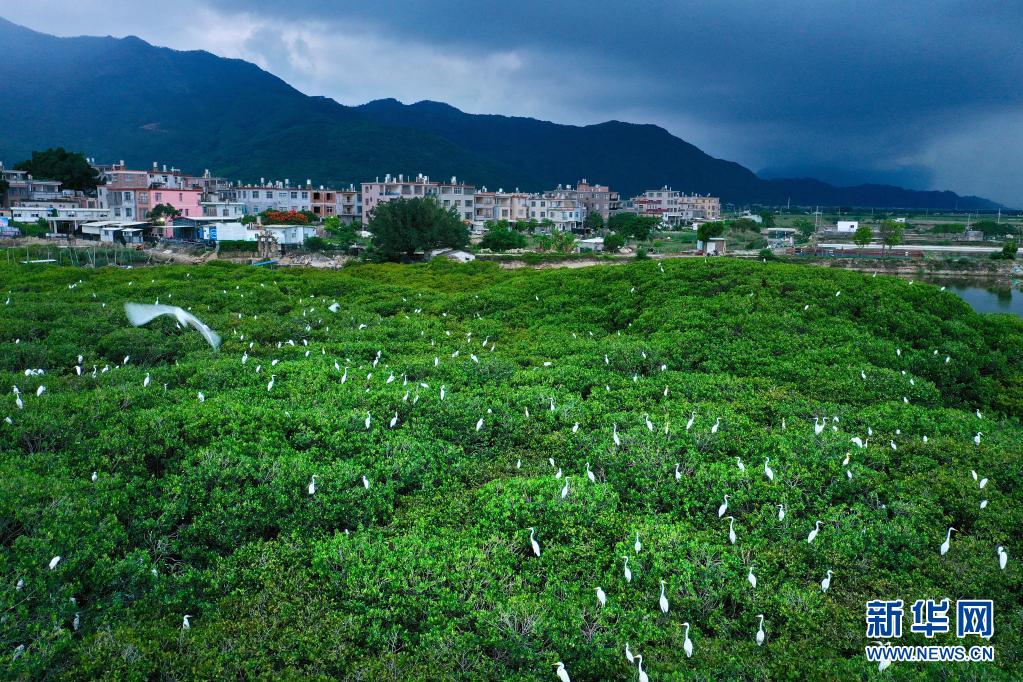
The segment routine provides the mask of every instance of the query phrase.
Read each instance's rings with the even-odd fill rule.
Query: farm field
[[[649,679],[1018,679],[1023,663],[1023,319],[979,315],[953,294],[929,285],[830,269],[718,258],[645,261],[611,268],[502,270],[494,264],[365,265],[332,272],[263,269],[219,263],[130,269],[0,265],[0,539],[0,677],[7,679],[152,679],[553,680],[560,661],[574,680],[636,680],[625,650],[640,655]],[[995,662],[951,665],[895,663],[882,673],[865,659],[865,603],[876,598],[907,602],[902,644],[994,645]],[[916,599],[993,599],[994,637],[909,633],[909,607]],[[156,302],[188,309],[224,339],[218,350],[167,315],[133,328],[123,304]],[[938,551],[952,526],[948,553]]]

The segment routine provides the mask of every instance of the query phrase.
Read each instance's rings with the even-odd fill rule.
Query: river
[[[982,313],[1004,313],[1013,314],[1023,317],[1023,293],[1018,282],[1012,288],[1008,285],[993,285],[992,283],[973,279],[949,279],[929,278],[925,281],[938,286],[946,286],[948,291],[954,293],[964,300],[976,311]]]

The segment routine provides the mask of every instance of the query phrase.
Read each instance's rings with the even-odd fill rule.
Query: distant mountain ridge
[[[589,126],[562,125],[530,118],[468,114],[446,104],[428,101],[405,105],[391,98],[354,107],[344,106],[329,98],[306,96],[278,78],[243,60],[221,58],[204,51],[179,51],[153,46],[138,38],[87,37],[57,38],[0,19],[0,43],[6,47],[0,70],[4,102],[0,106],[0,159],[11,164],[28,157],[32,150],[61,145],[107,161],[124,159],[131,166],[146,167],[156,160],[251,182],[263,177],[321,184],[356,183],[389,173],[424,173],[439,179],[456,175],[481,187],[539,191],[584,178],[609,185],[626,197],[667,184],[681,191],[719,195],[723,202],[745,203],[972,209],[997,208],[999,204],[982,198],[942,192],[908,190],[888,185],[834,186],[811,179],[764,180],[738,163],[717,159],[655,125],[611,121]]]

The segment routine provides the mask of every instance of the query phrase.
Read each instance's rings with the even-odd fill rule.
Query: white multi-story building
[[[378,177],[372,182],[361,182],[362,210],[362,224],[368,225],[374,210],[380,205],[394,199],[401,198],[405,199],[422,198],[429,196],[436,196],[438,183],[431,182],[428,176],[420,174],[414,178],[406,178],[400,174],[396,177],[387,174],[382,182]]]
[[[529,200],[529,219],[539,222],[549,221],[553,223],[552,230],[559,231],[572,231],[581,229],[585,211],[580,201],[555,192],[542,195],[530,195]]]
[[[476,189],[474,185],[468,185],[463,182],[459,182],[456,177],[452,177],[450,182],[437,184],[435,190],[438,203],[444,208],[454,208],[464,222],[472,222],[474,218],[475,195]]]
[[[291,186],[289,179],[282,182],[270,183],[262,182],[258,185],[241,185],[233,186],[220,192],[220,198],[224,201],[242,203],[245,207],[245,213],[251,215],[262,213],[267,210],[282,211],[312,211],[311,187],[305,186]]]

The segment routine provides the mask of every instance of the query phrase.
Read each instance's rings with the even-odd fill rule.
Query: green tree
[[[871,242],[873,238],[873,230],[868,226],[862,225],[853,233],[853,241],[861,248],[868,246]]]
[[[304,245],[306,249],[313,251],[321,251],[326,248],[327,244],[323,238],[316,236],[312,236],[305,239]]]
[[[798,230],[803,239],[808,239],[815,231],[814,222],[806,218],[799,218],[793,221],[793,226]]]
[[[378,205],[374,210],[367,228],[373,235],[373,242],[376,252],[382,259],[392,261],[411,260],[417,251],[446,247],[456,248],[465,246],[469,239],[468,230],[454,209],[444,209],[431,197],[425,198],[397,199]]]
[[[697,241],[706,242],[711,238],[720,236],[724,233],[725,225],[721,222],[708,222],[700,225],[697,231]]]
[[[526,246],[526,239],[523,234],[514,230],[507,221],[502,220],[495,223],[487,223],[488,230],[481,242],[480,246],[491,250],[497,252],[507,251],[515,248],[522,248]]]
[[[604,221],[602,215],[599,213],[594,211],[587,213],[583,223],[583,227],[588,230],[594,232],[598,231],[604,228]]]
[[[61,147],[48,149],[44,151],[33,151],[31,159],[23,161],[15,165],[15,169],[27,171],[35,178],[61,181],[62,188],[82,191],[90,191],[96,188],[98,180],[98,172],[87,161],[83,154],[75,152],[69,152]]]
[[[252,224],[257,222],[257,216],[253,215],[245,215],[240,218],[239,222],[244,225]]]
[[[604,237],[604,250],[610,252],[616,252],[625,245],[625,238],[616,232],[612,232]]]
[[[982,220],[971,225],[971,230],[975,230],[980,231],[984,234],[985,238],[994,237],[1011,234],[1013,230],[1011,225],[1004,223],[999,223],[993,220]]]
[[[887,246],[890,253],[891,248],[901,243],[903,239],[905,227],[903,223],[899,223],[892,220],[885,220],[881,222],[880,231],[880,235],[883,245]]]
[[[1018,243],[1014,240],[1010,240],[1004,244],[1001,252],[1002,258],[1010,260],[1015,259],[1018,249]]]
[[[765,210],[758,213],[762,220],[761,227],[771,227],[775,226],[776,219],[774,213],[770,211]]]
[[[172,219],[179,216],[181,212],[170,204],[161,204],[163,203],[155,205],[150,211],[149,216],[150,222],[164,224],[168,219]]]
[[[611,231],[616,232],[622,235],[631,235],[630,222],[637,216],[633,213],[617,213],[610,216],[606,224],[607,229]]]
[[[339,217],[335,215],[326,217],[323,221],[323,224],[325,231],[333,235],[341,231],[341,221]]]

